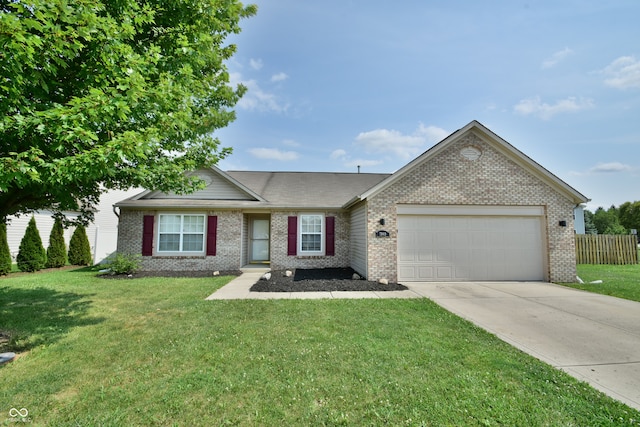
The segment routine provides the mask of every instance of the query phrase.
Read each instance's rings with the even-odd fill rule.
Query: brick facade
[[[544,206],[546,212],[548,280],[560,282],[573,282],[576,276],[573,219],[574,203],[473,133],[469,133],[423,163],[417,165],[399,180],[368,199],[367,208],[369,243],[368,270],[367,276],[371,281],[382,277],[397,281],[397,204],[454,205]],[[470,146],[479,149],[482,154],[477,160],[466,160],[460,153],[461,149]],[[376,231],[383,228],[391,232],[391,237],[386,239],[373,239]],[[379,226],[379,218],[385,218],[385,227]],[[558,226],[560,220],[568,221],[566,227]]]
[[[218,216],[217,251],[216,256],[165,256],[156,254],[157,224],[154,233],[154,256],[142,256],[141,271],[179,271],[194,270],[199,271],[208,270],[212,271],[237,270],[247,263],[242,254],[242,248],[249,244],[247,236],[243,236],[243,214],[240,210],[193,211],[192,213]],[[335,217],[335,256],[287,256],[287,217],[300,214],[295,211],[276,211],[271,213],[271,239],[270,252],[272,269],[319,268],[349,267],[349,214],[345,212],[317,211],[312,212]],[[140,211],[126,209],[121,211],[119,220],[118,253],[140,254],[142,245],[143,219],[144,215],[157,215],[163,212],[158,210]]]
[[[573,282],[576,274],[573,217],[573,209],[583,196],[553,178],[527,158],[512,154],[511,149],[483,131],[483,126],[472,123],[464,134],[444,141],[391,179],[390,184],[371,194],[365,199],[367,241],[354,246],[363,268],[366,248],[366,275],[369,280],[387,279],[393,282],[397,281],[397,206],[401,204],[422,205],[538,206],[544,209],[543,227],[546,262],[546,279],[557,282]],[[217,216],[216,256],[165,256],[156,254],[157,228],[154,234],[154,255],[142,258],[142,270],[237,270],[248,262],[248,223],[254,215],[270,216],[270,264],[272,269],[350,267],[351,212],[338,208],[343,202],[338,203],[330,209],[306,211],[335,217],[335,256],[288,256],[288,217],[299,215],[303,211],[271,208],[267,202],[256,202],[257,207],[244,209],[227,204],[225,209],[211,209],[217,202],[211,198],[211,204],[201,210],[188,210],[194,213]],[[143,217],[176,210],[145,209],[131,205],[121,208],[118,238],[118,252],[140,254],[142,245]],[[390,238],[375,238],[375,232],[384,229],[390,233]],[[354,228],[359,236],[364,236],[360,215]],[[463,156],[460,150],[471,147],[470,152],[480,156]],[[559,221],[566,221],[566,227],[559,226]],[[381,218],[385,219],[384,227],[379,222]]]
[[[223,210],[219,211],[211,210],[207,211],[188,212],[199,214],[214,215],[218,217],[217,247],[216,256],[168,256],[156,254],[157,242],[157,219],[154,232],[153,256],[146,256],[142,257],[140,270],[145,271],[187,271],[191,270],[200,271],[206,270],[211,271],[225,271],[238,270],[242,265],[241,255],[242,223],[243,213],[238,210]],[[126,209],[121,211],[119,221],[119,227],[117,251],[121,253],[140,254],[142,245],[143,219],[144,215],[153,215],[157,218],[157,214],[162,212],[156,210],[140,211]]]
[[[284,269],[303,268],[328,268],[349,267],[349,214],[344,212],[327,211],[313,212],[335,217],[335,256],[287,256],[287,221],[288,217],[297,215],[301,212],[291,211],[278,211],[271,214],[271,267],[276,270]]]

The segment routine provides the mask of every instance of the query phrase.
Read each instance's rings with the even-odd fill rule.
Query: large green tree
[[[640,201],[635,201],[633,202],[626,202],[620,205],[618,209],[618,213],[620,224],[624,227],[628,229],[633,229],[640,230]]]
[[[235,46],[226,42],[227,36],[240,31],[239,21],[256,13],[256,6],[245,6],[237,0],[0,0],[0,222],[8,216],[46,208],[54,211],[81,210],[83,220],[90,220],[92,208],[103,191],[134,186],[182,193],[192,191],[202,185],[198,178],[186,178],[183,172],[214,164],[230,152],[213,134],[214,130],[227,126],[235,117],[233,108],[246,89],[242,86],[232,87],[225,62],[235,53]]]
[[[607,210],[601,207],[597,208],[593,216],[593,223],[597,230],[598,234],[627,234],[628,232],[620,223],[618,217],[618,209],[613,205]]]

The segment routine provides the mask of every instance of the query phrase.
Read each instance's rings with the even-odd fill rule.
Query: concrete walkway
[[[472,322],[525,352],[588,383],[612,397],[640,410],[640,303],[582,291],[547,283],[502,282],[493,283],[423,283],[411,285],[412,290],[431,299],[444,308]]]
[[[208,297],[207,300],[256,299],[380,298],[429,298],[444,308],[472,322],[521,350],[589,384],[608,395],[640,411],[640,303],[577,290],[548,283],[524,282],[410,283],[407,291],[377,292],[249,292],[250,287],[269,269],[246,269],[242,274]]]
[[[358,292],[352,291],[316,292],[250,292],[250,288],[259,280],[262,275],[270,270],[267,268],[248,268],[242,270],[243,274],[237,277],[227,284],[206,298],[208,300],[251,299],[323,299],[340,298],[345,299],[350,298],[354,299],[373,298],[422,298],[423,296],[410,290],[400,291],[385,291],[381,292],[367,291],[362,291]]]

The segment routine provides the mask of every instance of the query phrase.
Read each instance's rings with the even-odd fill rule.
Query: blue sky
[[[243,33],[228,39],[237,45],[237,54],[227,63],[233,83],[243,83],[250,89],[236,107],[237,121],[216,133],[224,145],[233,147],[234,154],[218,164],[224,170],[352,171],[392,173],[457,129],[476,119],[592,200],[589,209],[640,199],[640,4],[637,0],[469,1],[440,1],[258,0],[258,14],[242,22]]]

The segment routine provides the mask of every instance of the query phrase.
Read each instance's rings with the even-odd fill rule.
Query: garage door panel
[[[447,281],[480,280],[544,280],[544,254],[542,218],[535,216],[522,217],[514,216],[454,216],[398,215],[398,275],[400,281]]]
[[[434,253],[431,251],[419,251],[418,254],[416,261],[421,262],[429,262],[434,260]]]
[[[452,267],[448,266],[440,266],[436,268],[436,274],[437,272],[435,279],[438,280],[444,280],[448,278],[452,277]]]

